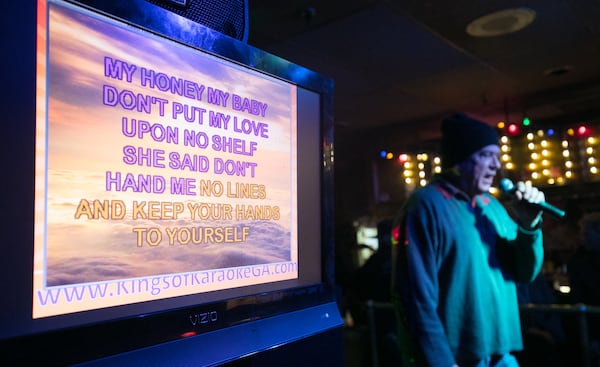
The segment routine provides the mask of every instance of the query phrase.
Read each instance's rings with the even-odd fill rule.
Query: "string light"
[[[519,127],[516,124],[512,123],[508,126],[507,130],[509,134],[513,135],[517,135],[519,131]]]
[[[564,185],[575,179],[584,181],[589,180],[600,181],[600,159],[599,138],[593,135],[594,129],[588,124],[581,124],[563,129],[537,128],[531,129],[531,120],[524,116],[522,123],[509,123],[505,120],[496,122],[500,137],[500,160],[504,169],[514,171],[515,178],[522,180],[529,180],[536,185]],[[414,189],[418,186],[425,186],[434,174],[442,173],[442,162],[439,156],[430,152],[395,153],[387,150],[381,150],[379,154],[384,160],[393,159],[398,163],[402,173],[400,177],[409,190]]]
[[[596,147],[597,139],[592,136],[588,136],[585,140],[586,151],[587,159],[587,164],[589,172],[591,175],[590,179],[596,180],[598,179],[597,174],[598,176],[598,168],[597,164],[598,160]],[[583,136],[591,131],[583,126],[580,126],[578,130]],[[584,132],[582,128],[586,128]]]

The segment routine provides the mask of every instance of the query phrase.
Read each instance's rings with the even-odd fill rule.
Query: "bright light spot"
[[[570,286],[565,285],[561,285],[558,290],[559,290],[560,293],[566,294],[570,293],[571,289]]]

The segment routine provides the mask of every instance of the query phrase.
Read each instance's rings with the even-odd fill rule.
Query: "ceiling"
[[[335,86],[334,111],[336,129],[359,132],[374,131],[402,132],[409,128],[424,138],[442,116],[459,111],[466,111],[491,123],[501,120],[518,121],[526,114],[535,123],[554,124],[600,118],[600,2],[593,0],[480,1],[414,0],[324,0],[318,1],[296,0],[249,0],[249,44],[332,78]],[[472,21],[489,13],[510,8],[527,8],[534,11],[535,18],[529,26],[517,32],[499,36],[475,37],[467,34],[466,27]],[[493,31],[515,26],[516,17],[510,16],[484,24],[483,30]]]

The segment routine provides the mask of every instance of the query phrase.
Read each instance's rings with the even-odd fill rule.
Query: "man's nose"
[[[497,168],[501,168],[502,167],[500,159],[500,156],[494,155],[493,158],[492,163],[493,167]]]

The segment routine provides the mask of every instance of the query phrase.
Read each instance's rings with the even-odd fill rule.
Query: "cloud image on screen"
[[[45,238],[43,250],[45,285],[49,287],[139,277],[295,261],[296,253],[295,175],[294,92],[290,86],[274,79],[242,70],[227,63],[155,37],[143,36],[134,30],[116,26],[68,9],[50,5],[47,88],[47,136],[45,184]],[[168,83],[185,85],[185,91],[165,87]],[[202,212],[192,209],[203,205],[217,208]],[[184,139],[185,134],[202,138],[190,141]],[[203,184],[212,187],[209,191],[200,191]],[[199,238],[208,227],[212,234]],[[194,234],[197,238],[191,241],[188,234]]]
[[[104,239],[110,246],[105,246],[106,250],[104,254],[97,254],[93,256],[80,256],[74,255],[63,258],[53,258],[48,264],[49,269],[61,269],[57,271],[49,272],[47,279],[47,286],[56,286],[149,276],[159,274],[182,273],[212,269],[221,269],[261,264],[276,263],[290,260],[290,252],[289,247],[281,247],[280,243],[289,243],[289,232],[285,231],[278,225],[268,221],[252,223],[252,239],[241,245],[236,244],[232,245],[215,244],[201,245],[192,245],[173,247],[164,246],[151,251],[137,253],[133,251],[125,256],[118,249],[128,245],[129,241],[125,241],[118,237]],[[116,248],[114,252],[110,252],[112,248]],[[241,227],[245,223],[238,223]]]

